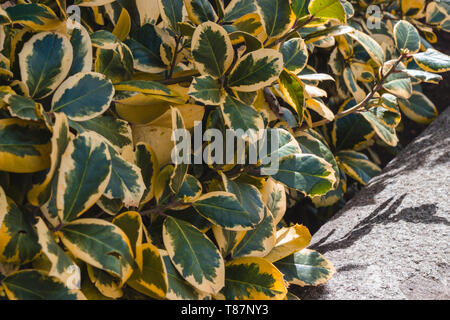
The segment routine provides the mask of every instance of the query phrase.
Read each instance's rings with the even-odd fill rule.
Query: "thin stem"
[[[168,79],[171,79],[174,71],[174,69],[176,65],[176,61],[177,59],[179,46],[181,42],[182,38],[181,34],[180,36],[177,36],[176,40],[176,44],[173,57],[171,63],[170,70],[168,75]]]
[[[333,121],[344,117],[348,115],[356,112],[366,107],[370,102],[373,98],[375,94],[381,89],[386,79],[393,73],[394,73],[397,67],[402,60],[410,56],[408,53],[403,53],[396,61],[388,72],[385,75],[381,70],[381,78],[379,82],[373,86],[370,93],[359,103],[353,107],[339,113],[335,115],[335,117]],[[304,130],[310,128],[321,126],[331,122],[330,120],[324,119],[313,123],[311,127],[305,125],[300,128],[300,130]]]
[[[193,78],[196,77],[200,76],[200,72],[196,74],[187,76],[176,78],[161,80],[155,80],[158,81],[160,83],[168,85],[175,84],[192,81]]]
[[[187,205],[191,205],[192,203],[181,201],[177,201],[175,202],[171,202],[165,205],[159,206],[157,206],[151,209],[140,212],[141,215],[145,216],[157,214],[166,217],[169,216],[163,212],[172,209],[182,205],[184,206]]]
[[[279,39],[275,41],[267,46],[269,48],[274,47],[288,39],[292,36],[294,36],[297,31],[313,21],[317,20],[312,14],[308,19],[304,21],[304,22],[297,25],[298,21],[295,22],[291,31]]]
[[[284,115],[283,114],[281,110],[281,107],[276,97],[268,86],[263,89],[263,93],[266,101],[270,107],[273,112],[278,116]]]

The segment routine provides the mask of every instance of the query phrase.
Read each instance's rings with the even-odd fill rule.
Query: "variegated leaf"
[[[369,160],[367,156],[361,153],[355,151],[349,150],[345,150],[340,152],[336,155],[336,159],[339,165],[344,172],[351,177],[362,184],[365,185],[375,176],[381,172],[381,169],[375,164]]]
[[[399,99],[399,105],[402,112],[410,119],[416,122],[426,124],[430,123],[437,117],[438,113],[437,109],[433,102],[422,93],[414,90],[410,98],[406,100],[402,99]]]
[[[10,300],[86,300],[85,296],[78,290],[71,290],[62,282],[56,278],[49,276],[46,272],[42,271],[28,269],[15,272],[9,275],[4,279],[2,281],[6,294]]]
[[[289,227],[285,227],[278,230],[276,234],[276,244],[272,251],[268,255],[264,257],[267,261],[273,262],[277,261],[294,253],[304,249],[308,246],[311,240],[311,235],[309,231],[305,226],[296,224],[296,225]]]
[[[42,31],[53,30],[57,28],[61,23],[61,22],[52,9],[47,6],[42,4],[30,3],[22,3],[7,7],[5,10],[10,20],[14,23],[19,23],[31,28],[37,31]]]
[[[263,216],[260,210],[247,210],[239,201],[236,195],[229,192],[216,191],[218,192],[211,192],[203,195],[193,203],[193,207],[205,218],[214,224],[226,229],[234,231],[243,231],[253,229],[261,220]],[[253,192],[253,190],[248,190],[248,192]],[[253,206],[253,203],[248,205]]]
[[[282,44],[280,50],[283,56],[284,64],[284,68],[291,72],[297,74],[303,70],[306,65],[308,61],[308,57],[309,55],[304,40],[299,38],[295,38],[287,41]]]
[[[135,271],[128,283],[131,287],[138,291],[151,297],[162,299],[165,298],[168,290],[168,277],[164,261],[162,256],[156,247],[150,243],[146,243],[137,247],[137,251],[141,253],[137,256],[141,257],[136,261],[139,269]]]
[[[163,230],[163,238],[165,247],[175,267],[184,279],[199,290],[214,294],[218,293],[224,287],[225,278],[224,261],[215,245],[202,233],[190,224],[170,217],[167,217],[164,223]]]
[[[262,19],[264,30],[268,37],[269,38],[274,38],[279,37],[289,31],[293,24],[295,19],[295,15],[291,10],[290,3],[289,1],[281,0],[257,0],[255,1],[258,11],[258,12]]]
[[[0,119],[0,170],[3,171],[21,173],[29,173],[41,171],[50,167],[50,132],[43,126],[37,122],[27,121],[19,119],[9,118],[11,119]]]
[[[70,221],[75,219],[81,215],[96,203],[105,191],[110,179],[111,173],[111,156],[109,152],[108,147],[99,137],[91,133],[83,133],[71,141],[62,155],[56,193],[56,203],[59,217],[64,221]]]
[[[43,254],[47,257],[51,264],[51,268],[49,271],[49,275],[59,279],[62,283],[68,283],[79,288],[81,284],[81,273],[80,269],[56,242],[54,236],[49,230],[44,221],[39,217],[36,226],[39,244],[41,245]]]
[[[65,225],[58,233],[65,247],[77,258],[96,268],[103,270],[121,279],[121,283],[125,283],[131,275],[133,270],[133,258],[131,246],[129,240],[125,234],[120,228],[109,222],[98,219],[79,219]]]
[[[256,258],[246,257],[233,260],[227,263],[226,268],[226,275],[225,286],[217,297],[228,300],[283,300],[287,293],[287,289],[284,283],[283,274],[272,264],[266,260],[261,258]]]
[[[115,92],[111,81],[101,74],[93,72],[87,72],[85,73],[79,73],[70,77],[65,81],[61,85],[56,91],[52,100],[52,112],[64,112],[70,120],[77,121],[86,121],[94,118],[104,113],[109,107]]]
[[[225,29],[222,27],[214,23],[209,21],[198,26],[192,38],[192,54],[196,67],[202,75],[208,76],[208,75],[216,79],[222,77],[232,64],[234,56],[234,52],[231,41]]]
[[[275,50],[269,49],[260,49],[245,55],[238,60],[235,67],[231,72],[228,81],[228,85],[234,90],[246,92],[253,92],[266,86],[277,80],[283,68],[283,57],[281,53]]]
[[[44,98],[52,93],[61,83],[65,79],[69,72],[73,61],[73,49],[69,39],[65,36],[58,33],[43,32],[35,35],[28,41],[24,45],[22,50],[19,55],[20,72],[23,82],[27,85],[31,97],[38,99]]]
[[[70,139],[69,127],[67,119],[65,115],[61,113],[62,114],[55,114],[55,123],[53,127],[53,135],[51,140],[52,148],[51,155],[50,153],[51,164],[50,168],[46,175],[45,179],[40,183],[34,185],[28,193],[28,201],[35,206],[41,206],[50,199],[51,193],[52,182],[57,175],[57,171],[60,165],[61,159],[64,152],[65,151]]]
[[[336,272],[333,266],[327,259],[317,252],[312,250],[304,249],[303,250],[295,253],[273,264],[284,274],[284,277],[287,282],[301,286],[317,286],[326,283],[333,275]]]
[[[221,107],[222,112],[224,120],[226,125],[233,130],[243,130],[243,132],[247,132],[251,131],[256,132],[264,128],[264,123],[262,118],[258,112],[253,107],[242,102],[234,98],[229,95],[226,95],[225,100]]]
[[[12,263],[20,265],[27,263],[37,258],[41,251],[41,247],[38,242],[38,237],[34,228],[31,216],[23,212],[12,199],[8,198],[3,194],[0,198],[7,203],[2,204],[3,209],[7,210],[1,213],[0,222],[3,222],[0,226],[0,262],[7,263]]]
[[[166,296],[167,299],[172,300],[201,300],[206,294],[196,289],[183,279],[183,278],[173,265],[168,254],[166,250],[159,250],[164,262],[165,268],[167,273],[168,283],[168,290]]]

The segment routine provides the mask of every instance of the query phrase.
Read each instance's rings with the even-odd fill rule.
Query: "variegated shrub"
[[[307,249],[311,236],[306,226],[288,224],[284,219],[286,207],[307,197],[318,207],[330,206],[343,198],[349,178],[365,185],[379,171],[371,145],[375,142],[383,146],[397,146],[396,130],[403,116],[424,124],[436,118],[436,108],[422,92],[421,82],[439,83],[440,73],[450,70],[450,58],[431,47],[436,38],[433,29],[450,29],[450,5],[444,1],[233,0],[46,0],[42,1],[7,1],[0,9],[0,299],[294,299],[288,285],[310,286],[323,284],[336,272],[330,262],[317,251]],[[176,129],[195,131],[199,122],[204,130],[213,129],[224,134],[227,129],[255,130],[270,129],[278,133],[277,171],[265,172],[264,163],[238,162],[239,154],[230,153],[234,163],[195,164],[173,163],[171,155],[175,145],[171,133]],[[212,157],[213,141],[193,147],[194,151]]]

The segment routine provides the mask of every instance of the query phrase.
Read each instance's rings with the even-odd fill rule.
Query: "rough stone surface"
[[[322,253],[333,262],[337,270],[336,274],[326,285],[315,288],[303,288],[298,292],[301,299],[450,299],[450,203],[449,199],[450,185],[450,107],[443,113],[429,128],[394,159],[385,169],[382,174],[375,178],[330,221],[326,224],[314,235],[311,247]]]

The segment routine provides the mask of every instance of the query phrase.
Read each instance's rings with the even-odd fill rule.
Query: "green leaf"
[[[91,71],[92,67],[93,54],[92,45],[91,39],[87,31],[81,24],[77,24],[70,32],[70,41],[72,45],[73,49],[73,60],[71,68],[68,74],[70,76],[74,75],[80,72],[87,72]]]
[[[202,185],[199,180],[198,180],[193,176],[188,174],[185,179],[181,187],[175,197],[175,201],[184,202],[190,202],[194,201],[198,199],[202,193]],[[174,208],[174,210],[178,210],[185,209],[188,205],[186,206],[182,206],[178,208]]]
[[[279,165],[279,169],[273,169],[273,173],[269,168],[267,171],[272,178],[284,184],[301,192],[306,195],[313,196],[325,194],[334,187],[336,180],[332,166],[324,160],[314,155],[306,154],[296,154],[281,158]]]
[[[365,185],[375,176],[379,174],[381,170],[378,166],[370,161],[367,156],[361,153],[355,151],[349,150],[345,150],[340,152],[336,155],[336,159],[339,165],[344,172],[351,177],[362,184]]]
[[[387,90],[390,93],[401,98],[405,99],[409,99],[412,93],[412,84],[409,75],[403,72],[395,73],[388,76],[383,84],[383,88]]]
[[[130,81],[126,81],[113,84],[116,91],[123,91],[136,92],[143,93],[147,95],[154,95],[159,97],[164,96],[176,98],[176,97],[181,98],[179,94],[171,89],[165,85],[154,81],[132,80]],[[183,100],[179,101],[182,102]]]
[[[85,121],[79,122],[69,121],[71,128],[75,129],[79,133],[87,132],[91,131],[95,132],[99,134],[105,138],[118,150],[123,150],[132,145],[132,135],[131,128],[128,122],[114,117],[109,115],[104,115]]]
[[[40,119],[38,116],[36,111],[39,109],[39,105],[33,100],[24,96],[12,94],[5,98],[6,102],[9,104],[8,109],[12,116],[25,120],[39,121]]]
[[[12,119],[0,119],[0,171],[23,173],[29,173],[41,171],[50,167],[50,161],[49,157],[50,149],[50,132],[40,124],[35,122],[11,118]]]
[[[36,270],[20,270],[22,271],[15,272],[11,274],[4,279],[2,281],[6,294],[10,300],[84,300],[85,298],[83,294],[78,290],[71,290],[64,285],[64,283],[42,271]]]
[[[42,4],[36,4],[32,3],[30,4],[16,4],[5,9],[10,20],[14,23],[19,23],[38,31],[53,30],[57,28],[61,23],[61,22],[53,11],[48,7]]]
[[[227,94],[225,100],[221,107],[225,123],[228,127],[234,130],[238,130],[240,129],[247,133],[248,130],[252,130],[255,132],[264,128],[264,124],[263,120],[257,110],[251,106],[244,103],[234,98]]]
[[[363,146],[372,138],[375,133],[370,125],[362,115],[353,113],[338,119],[334,123],[332,134],[333,143],[337,150],[346,149],[357,149]],[[337,112],[341,112],[355,106],[357,102],[353,99],[347,99],[341,106]]]
[[[438,112],[433,102],[422,93],[414,90],[411,96],[408,100],[399,99],[399,105],[403,113],[410,119],[414,121],[419,123],[426,124],[430,123],[438,116]]]
[[[70,142],[62,156],[56,193],[56,202],[58,214],[63,221],[70,221],[75,219],[85,212],[99,200],[108,185],[111,174],[111,157],[106,144],[99,137],[92,133],[83,133]]]
[[[159,7],[162,19],[170,28],[176,32],[179,32],[180,30],[178,23],[183,20],[183,2],[178,0],[158,0]]]
[[[270,165],[270,161],[278,161],[283,158],[290,155],[300,154],[301,152],[300,146],[292,134],[284,129],[280,128],[274,128],[267,132],[267,135],[259,142],[261,147],[260,150],[260,161],[262,162],[263,166]],[[267,150],[263,150],[263,146],[265,143],[267,146]],[[275,144],[276,149],[272,149],[272,144]],[[278,141],[271,141],[275,139]]]
[[[125,234],[120,228],[109,222],[98,219],[79,219],[65,225],[58,233],[65,247],[77,258],[96,268],[103,270],[121,279],[121,283],[125,283],[132,274],[134,261],[132,255],[132,249],[129,240]]]
[[[283,274],[269,262],[261,258],[246,257],[230,261],[226,266],[226,273],[225,286],[218,297],[228,300],[283,300],[287,293],[287,289],[284,284]]]
[[[224,102],[225,98],[225,92],[219,85],[218,81],[209,76],[202,76],[194,78],[191,84],[188,94],[193,98],[198,101],[207,105],[218,105]]]
[[[401,70],[406,73],[411,77],[417,80],[429,83],[438,84],[443,79],[441,75],[433,73],[420,70],[410,69]]]
[[[285,70],[283,70],[278,81],[280,89],[285,99],[297,113],[299,126],[302,124],[303,120],[305,104],[305,99],[304,88],[303,84],[299,78],[294,74]]]
[[[240,43],[245,43],[246,47],[246,52],[250,52],[258,50],[263,48],[263,45],[259,39],[253,35],[247,32],[243,31],[235,31],[229,34],[231,40],[234,45]]]
[[[111,156],[111,164],[112,166],[110,180],[103,195],[109,199],[120,199],[126,208],[133,207],[138,207],[145,190],[145,185],[139,167],[127,161],[113,148],[109,146],[109,152]]]
[[[358,103],[362,101],[366,98],[366,92],[359,86],[353,73],[351,68],[350,67],[346,67],[343,72],[343,76],[345,84],[347,88]]]
[[[411,54],[418,52],[420,49],[420,37],[418,32],[412,24],[404,20],[400,20],[402,21],[397,22],[394,28],[394,38],[397,49],[401,51],[401,50],[408,49]]]
[[[279,37],[289,31],[293,24],[295,19],[293,12],[291,10],[289,1],[279,0],[256,0],[256,4],[258,12],[261,17],[264,30],[268,37],[268,38],[272,38]]]
[[[261,220],[264,214],[256,210],[248,210],[244,208],[235,194],[228,192],[217,191],[205,194],[193,203],[193,206],[197,211],[201,215],[212,223],[228,230],[237,231],[241,231],[253,229]],[[258,200],[253,193],[254,193],[253,189],[248,190],[243,190],[247,193],[247,196],[253,196],[255,201]],[[254,206],[253,202],[247,205]]]
[[[296,16],[298,18],[302,18],[307,15],[309,14],[308,9],[308,5],[310,0],[292,0],[291,2],[291,6],[292,10]]]
[[[128,211],[116,216],[112,221],[112,223],[119,227],[126,235],[129,240],[132,250],[133,256],[138,257],[137,252],[137,247],[143,243],[143,237],[144,227],[141,216],[138,212],[134,211]]]
[[[22,212],[17,205],[12,199],[8,198],[4,199],[4,193],[2,201],[6,201],[6,211],[1,213],[3,219],[0,219],[1,224],[0,227],[0,262],[7,263],[12,263],[20,265],[32,261],[38,256],[41,251],[41,247],[38,243],[38,238],[36,232],[33,227],[31,216]]]
[[[139,71],[150,73],[158,73],[165,70],[166,66],[161,59],[160,52],[162,41],[161,29],[151,24],[146,24],[131,34],[131,38],[125,41],[125,44],[131,49],[134,60],[134,67]]]
[[[52,276],[64,283],[79,287],[81,282],[81,272],[79,267],[71,259],[57,243],[54,238],[52,233],[51,233],[42,219],[39,217],[36,226],[39,244],[41,245],[43,254],[47,257],[51,264],[51,268],[49,271],[49,276]]]
[[[121,42],[115,35],[110,32],[106,30],[98,30],[90,35],[92,46],[96,48],[105,49],[111,50],[120,48]]]
[[[103,270],[90,266],[92,265],[87,265],[88,275],[89,279],[98,291],[104,296],[113,299],[120,299],[123,295],[123,291],[121,287],[120,279],[111,275]]]
[[[210,21],[217,22],[218,17],[211,3],[207,0],[184,0],[185,6],[190,20],[194,23],[198,25],[204,22]]]
[[[134,289],[151,297],[163,299],[165,298],[168,290],[168,277],[162,255],[155,246],[149,243],[147,243],[137,247],[140,257],[137,262],[139,269],[135,271],[131,278],[127,283],[129,285]]]
[[[115,49],[101,49],[97,50],[97,53],[94,71],[104,75],[108,78],[113,82],[117,82],[126,81],[131,79],[134,72],[134,67],[133,54],[130,49],[125,45],[121,44]]]
[[[232,64],[234,56],[234,51],[229,36],[224,28],[212,22],[208,21],[197,27],[192,38],[192,55],[194,59],[195,65],[202,75],[208,75],[216,79],[222,77]]]
[[[358,30],[354,30],[354,33],[348,33],[348,37],[349,36],[360,44],[369,55],[374,61],[377,65],[382,66],[385,61],[385,56],[384,51],[378,43],[372,38],[368,35]]]
[[[361,113],[365,119],[369,122],[374,130],[384,143],[385,142],[387,145],[395,147],[399,141],[394,128],[388,126],[378,117],[376,113],[376,109],[368,111]],[[382,109],[384,108],[379,108]]]
[[[426,71],[440,73],[450,71],[450,56],[449,56],[438,51],[433,49],[427,49],[427,51],[414,54],[413,56],[415,61],[419,66],[421,68]]]
[[[339,0],[310,0],[308,7],[310,14],[316,17],[321,18],[336,19],[343,23],[347,22],[346,21],[346,17],[344,8]]]
[[[250,14],[256,12],[256,8],[255,1],[253,0],[232,0],[227,6],[225,10],[224,21],[227,22],[233,22],[242,17],[248,14]]]
[[[171,260],[175,267],[185,280],[198,289],[205,292],[214,294],[220,291],[224,285],[225,276],[224,261],[215,245],[202,233],[190,224],[186,222],[170,217],[165,219],[163,227],[163,241]]]
[[[228,79],[228,85],[234,90],[246,92],[253,92],[266,86],[271,84],[276,80],[277,80],[283,68],[283,58],[281,53],[275,50],[269,49],[260,49],[245,55],[238,60]]]
[[[322,158],[330,164],[331,164],[335,173],[336,180],[339,180],[339,168],[335,160],[334,155],[328,146],[323,142],[309,133],[304,131],[299,131],[301,132],[296,133],[295,137],[301,149],[302,153],[306,153],[315,155]]]
[[[266,214],[265,213],[264,204],[262,200],[262,196],[258,189],[253,185],[241,182],[237,182],[230,179],[226,177],[226,175],[222,174],[222,178],[225,189],[228,193],[234,194],[241,205],[248,213],[250,219],[254,226],[258,225],[264,218]]]
[[[155,153],[149,145],[144,143],[138,143],[136,146],[136,164],[141,170],[142,177],[146,188],[142,197],[141,204],[144,204],[150,201],[154,196],[154,191],[156,180],[159,174],[159,167],[158,160]]]
[[[79,73],[70,77],[62,83],[53,96],[52,103],[52,112],[64,112],[70,120],[77,121],[86,121],[94,118],[104,113],[109,107],[112,101],[114,94],[114,88],[110,80],[101,74],[93,72]]]
[[[73,51],[72,46],[68,38],[61,34],[47,32],[43,32],[35,35],[28,41],[24,45],[22,50],[19,54],[19,63],[22,80],[28,87],[29,93],[32,98],[40,99],[49,95],[58,87],[68,74],[73,60]]]
[[[120,213],[123,207],[123,202],[119,199],[112,199],[112,200],[107,198],[102,195],[96,204],[106,213],[112,216],[115,216]]]
[[[167,252],[163,250],[160,250],[160,253],[163,259],[165,267],[167,273],[168,283],[168,290],[166,296],[167,299],[172,300],[201,300],[206,294],[199,291],[187,283],[179,273],[173,265]]]
[[[286,198],[286,192],[285,188],[283,184],[277,182],[271,178],[268,178],[264,185],[262,192],[261,190],[262,196],[263,201],[268,209],[272,214],[274,219],[274,224],[277,225],[281,221],[285,214],[287,205]]]
[[[295,253],[273,264],[284,274],[285,280],[290,283],[301,286],[316,286],[324,284],[332,277],[335,272],[333,265],[324,257],[316,251],[305,249]]]
[[[174,169],[170,178],[169,186],[171,191],[176,195],[182,186],[187,174],[189,168],[189,164],[185,163],[182,160],[181,163],[175,163]],[[184,130],[185,128],[184,122],[183,118],[179,109],[175,108],[171,108],[170,112],[171,114],[172,126],[172,130]],[[185,159],[184,154],[187,151],[183,149],[182,152],[178,149],[178,145],[176,145],[172,151],[173,153],[181,156],[181,159]]]
[[[346,25],[337,25],[335,26],[329,27],[324,29],[320,29],[311,33],[306,34],[303,38],[306,43],[308,44],[316,42],[318,42],[327,38],[334,37],[352,32],[354,29],[353,27]]]
[[[276,232],[276,227],[274,219],[271,212],[265,207],[265,216],[261,223],[252,230],[246,232],[244,237],[232,251],[232,255],[234,258],[243,257],[263,257],[267,255],[273,248],[275,246],[276,240],[275,236]]]
[[[212,231],[214,235],[215,241],[223,257],[226,257],[230,255],[233,248],[235,248],[245,235],[247,231],[235,231],[227,230],[216,225],[212,225]]]
[[[280,50],[283,56],[284,68],[293,73],[297,74],[303,70],[306,65],[308,61],[308,53],[307,48],[303,39],[298,38],[294,38],[287,41],[282,44]]]

